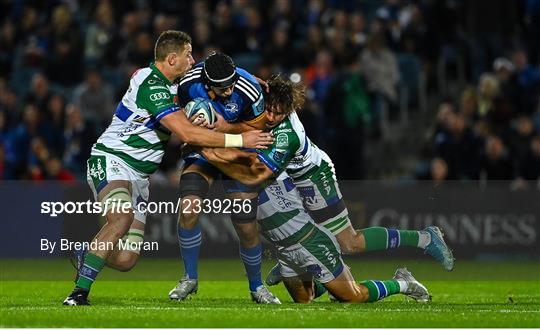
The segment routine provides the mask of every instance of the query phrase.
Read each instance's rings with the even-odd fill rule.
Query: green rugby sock
[[[419,240],[421,232],[413,230],[405,230],[389,229],[382,227],[371,227],[360,230],[364,237],[366,251],[372,251],[385,250],[395,248],[402,246],[418,247],[425,248],[425,244]]]
[[[366,280],[359,284],[364,286],[368,289],[369,295],[368,302],[373,302],[377,301],[394,294],[400,293],[400,286],[397,280],[387,280],[383,281],[375,280]]]
[[[78,276],[79,275],[78,279],[76,283],[76,287],[86,290],[90,290],[90,288],[99,273],[103,268],[105,264],[105,260],[100,257],[96,255],[91,253],[87,253],[85,257],[83,266],[79,270]]]

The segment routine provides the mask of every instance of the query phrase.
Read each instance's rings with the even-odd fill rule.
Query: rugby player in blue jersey
[[[192,152],[184,156],[180,182],[180,196],[184,201],[178,223],[178,234],[181,253],[184,266],[184,273],[177,285],[169,293],[169,299],[182,300],[198,291],[198,260],[202,237],[197,207],[206,196],[212,183],[221,176],[229,198],[236,199],[249,200],[251,207],[242,209],[247,212],[231,213],[231,219],[239,237],[240,243],[239,251],[246,270],[252,300],[258,303],[279,304],[279,300],[263,285],[261,277],[262,246],[256,221],[257,204],[256,202],[257,194],[249,187],[232,180],[225,176],[220,175],[220,171],[197,152]],[[239,133],[263,127],[265,122],[263,92],[256,78],[245,70],[236,67],[230,57],[222,53],[214,53],[191,69],[179,82],[177,95],[179,107],[185,107],[188,102],[197,98],[208,99],[219,118],[214,127],[219,131],[229,133]],[[226,141],[226,145],[230,142],[232,146],[236,141]]]

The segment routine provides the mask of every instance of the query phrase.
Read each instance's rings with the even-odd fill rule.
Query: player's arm
[[[278,148],[277,142],[265,150],[259,149],[256,153],[252,153],[235,149],[221,149],[203,150],[203,155],[214,165],[227,175],[245,184],[252,185],[259,184],[272,177],[277,175],[285,169],[294,156],[296,152],[300,147],[299,140],[296,136],[292,135],[286,139],[287,141],[285,146],[282,141]]]
[[[263,113],[258,117],[254,120],[250,121],[246,121],[235,123],[230,123],[224,120],[218,119],[215,126],[216,130],[220,132],[225,132],[233,134],[240,134],[248,131],[257,130],[263,130],[265,127],[265,114]]]
[[[205,147],[234,147],[257,148],[265,149],[267,145],[272,144],[272,138],[270,133],[265,133],[258,130],[245,132],[241,134],[229,134],[214,131],[194,125],[188,120],[183,111],[178,110],[165,115],[160,119],[160,123],[179,137],[182,141],[193,145]]]
[[[268,133],[264,133],[260,131],[252,131],[241,134],[226,134],[209,130],[192,124],[178,105],[174,101],[172,94],[163,91],[157,92],[149,88],[139,90],[137,96],[137,106],[147,110],[155,120],[175,134],[183,141],[189,144],[200,146],[215,147],[236,147],[259,148],[265,149],[267,144],[271,144],[271,138]],[[159,97],[154,96],[159,93]]]
[[[247,152],[232,148],[222,149],[212,149],[204,148],[202,151],[203,156],[212,164],[218,168],[221,172],[234,179],[248,185],[257,185],[274,176],[274,172],[258,159],[256,153]]]

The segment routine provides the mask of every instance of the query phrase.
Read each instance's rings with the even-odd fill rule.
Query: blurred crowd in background
[[[516,186],[526,185],[525,180],[538,180],[540,173],[540,0],[362,0],[289,0],[174,1],[166,0],[32,1],[0,0],[0,179],[63,180],[85,179],[86,163],[92,145],[108,124],[133,72],[153,60],[153,44],[162,31],[176,28],[192,35],[195,61],[200,61],[213,51],[220,50],[232,56],[237,65],[264,79],[277,72],[289,75],[292,80],[303,81],[308,88],[308,102],[300,114],[310,138],[333,157],[339,178],[355,179],[383,177],[364,150],[386,143],[395,130],[406,136],[419,136],[421,147],[409,149],[416,161],[415,165],[399,175],[418,179],[451,180],[512,180]],[[180,142],[173,139],[156,179],[175,180]],[[394,162],[391,154],[380,162]]]

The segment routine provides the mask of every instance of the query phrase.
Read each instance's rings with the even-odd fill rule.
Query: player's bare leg
[[[412,230],[401,230],[379,227],[372,227],[359,230],[355,230],[350,224],[347,228],[335,235],[343,254],[350,254],[393,249],[406,246],[419,248],[441,263],[446,270],[451,271],[454,267],[454,260],[453,253],[444,240],[441,230],[437,227],[432,226],[420,231]],[[271,269],[265,280],[266,284],[270,286],[278,284],[282,279],[280,273],[280,266],[278,264]]]
[[[134,219],[133,223],[126,234],[121,239],[126,248],[122,250],[119,245],[116,245],[114,249],[108,257],[106,261],[107,266],[116,270],[124,272],[130,271],[137,263],[140,253],[140,243],[142,243],[144,239],[145,224],[137,219]],[[87,250],[80,250],[75,252],[76,260],[76,266],[77,271],[82,267],[85,255],[86,257]]]
[[[283,282],[287,290],[295,303],[310,303],[314,298],[314,283],[312,278],[303,278],[296,276],[298,277],[292,277],[284,278]]]
[[[78,274],[76,282],[76,286],[72,293],[64,300],[63,305],[88,305],[87,297],[91,287],[97,276],[106,264],[106,259],[110,256],[121,237],[126,233],[133,222],[134,217],[131,205],[131,182],[123,180],[115,180],[108,183],[98,194],[98,199],[107,210],[106,215],[106,223],[96,235],[78,270]]]
[[[126,246],[127,249],[122,249],[117,245],[113,252],[109,256],[107,259],[107,266],[120,271],[125,272],[130,271],[136,264],[140,255],[140,245],[143,241],[145,226],[146,225],[142,222],[135,219],[134,220],[127,233],[122,238],[122,240]]]
[[[330,293],[339,301],[349,303],[357,303],[374,302],[395,294],[403,294],[419,302],[427,302],[430,298],[428,291],[421,283],[417,281],[407,269],[403,268],[397,270],[395,276],[390,280],[369,280],[356,283],[352,275],[346,266],[343,271],[336,279],[324,284]]]
[[[365,239],[361,231],[356,230],[351,226],[349,226],[335,236],[340,246],[341,250],[343,254],[347,254],[360,253],[365,251]]]
[[[357,303],[361,303],[369,301],[369,293],[368,289],[364,286],[357,284],[354,279],[347,266],[343,271],[338,277],[333,280],[329,282],[324,284],[328,291],[338,300],[342,302]]]
[[[335,235],[344,254],[349,254],[383,250],[393,249],[401,247],[413,247],[421,249],[441,263],[446,270],[451,271],[454,266],[454,260],[452,252],[445,242],[443,236],[442,231],[437,227],[432,226],[420,231],[414,230],[399,230],[390,228],[376,227],[372,227],[359,230],[355,230],[350,224],[347,228]]]

